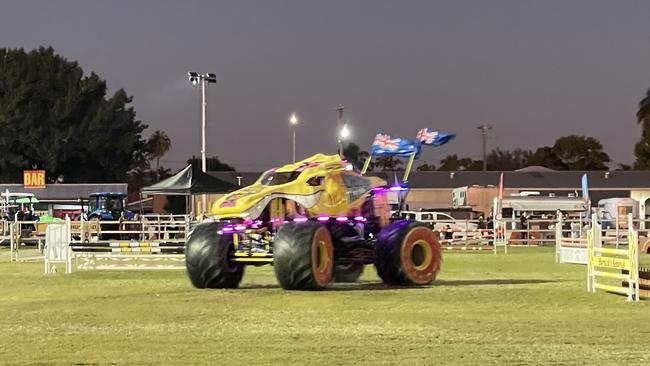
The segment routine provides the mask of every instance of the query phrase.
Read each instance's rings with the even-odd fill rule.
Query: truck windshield
[[[112,211],[119,211],[123,209],[123,198],[119,197],[108,197],[106,201],[106,206],[107,210]]]
[[[281,172],[283,173],[275,172],[268,172],[264,174],[260,180],[260,184],[268,186],[284,184],[295,180],[299,176],[301,172]]]
[[[98,208],[97,199],[99,198],[95,197],[94,198],[94,199],[89,200],[89,211],[92,212],[96,211]]]
[[[121,211],[124,206],[124,198],[120,197],[105,197],[99,196],[101,197],[93,197],[89,202],[89,211],[92,212],[98,210],[98,209],[110,211]]]

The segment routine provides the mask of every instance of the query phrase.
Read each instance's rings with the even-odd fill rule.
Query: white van
[[[413,211],[401,211],[401,217],[405,219],[426,223],[434,230],[442,230],[448,225],[453,231],[473,231],[477,229],[478,225],[474,223],[462,221],[458,221],[449,215],[441,212],[433,212],[423,211],[419,212]]]
[[[598,201],[598,217],[601,221],[602,229],[612,229],[616,227],[616,223],[618,222],[618,227],[623,229],[627,228],[627,218],[628,214],[632,214],[633,219],[637,219],[639,214],[639,203],[635,199],[629,198],[611,198],[607,199],[602,199]]]

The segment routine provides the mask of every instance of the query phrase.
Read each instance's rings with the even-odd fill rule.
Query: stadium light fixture
[[[341,140],[345,140],[348,139],[351,133],[347,123],[346,123],[341,127],[339,135]]]

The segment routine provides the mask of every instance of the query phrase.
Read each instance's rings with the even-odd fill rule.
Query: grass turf
[[[0,364],[117,364],[121,365],[144,364],[210,364],[215,365],[262,364],[520,364],[649,364],[648,339],[650,335],[650,302],[627,303],[624,297],[604,293],[590,294],[586,292],[586,266],[555,264],[553,248],[514,248],[506,255],[445,253],[442,271],[434,285],[422,288],[387,288],[380,283],[372,266],[368,266],[360,284],[335,284],[323,292],[287,292],[277,287],[272,267],[249,267],[240,290],[197,290],[192,288],[183,271],[90,271],[44,276],[42,263],[9,263],[6,255],[0,256]]]

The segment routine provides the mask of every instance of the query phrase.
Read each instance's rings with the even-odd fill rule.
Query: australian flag
[[[446,143],[455,138],[454,134],[441,133],[437,131],[432,131],[427,128],[424,128],[419,131],[417,135],[417,139],[421,144],[433,146],[440,146]]]
[[[416,159],[420,154],[420,142],[404,139],[396,138],[392,139],[389,135],[383,134],[377,134],[371,148],[371,155],[388,156],[409,157],[415,153]]]

